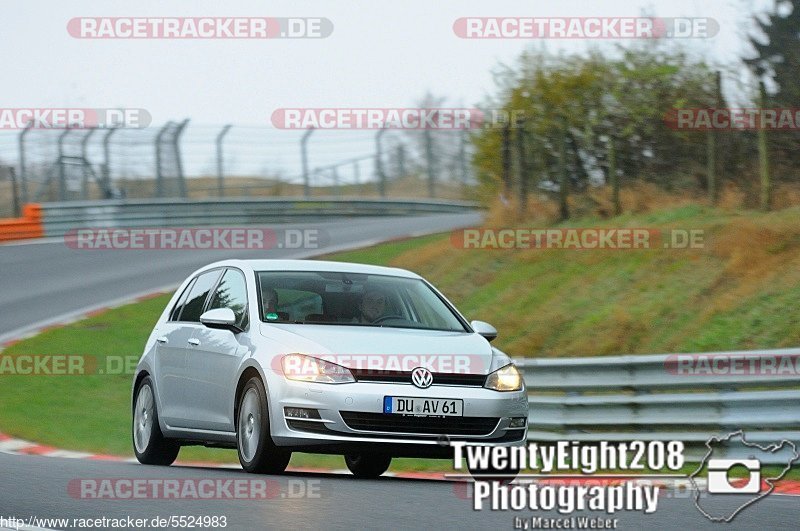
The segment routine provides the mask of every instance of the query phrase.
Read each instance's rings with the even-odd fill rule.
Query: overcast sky
[[[3,2],[3,61],[5,70],[0,91],[3,107],[66,106],[103,107],[125,106],[149,109],[156,123],[190,115],[194,122],[268,124],[270,111],[280,107],[383,107],[412,105],[427,90],[471,106],[494,88],[490,71],[500,62],[513,62],[530,40],[468,40],[455,37],[452,22],[461,16],[636,16],[644,13],[660,16],[714,17],[722,27],[715,39],[683,41],[692,52],[713,60],[730,61],[741,48],[741,26],[753,10],[771,4],[765,0],[671,0],[660,2],[621,0],[534,2],[529,1],[410,0],[248,1],[67,1]],[[334,23],[333,35],[325,39],[219,40],[82,40],[71,37],[66,29],[68,19],[83,16],[277,16],[326,17]],[[584,41],[549,41],[547,47],[581,51],[588,44]]]
[[[725,89],[729,98],[736,85],[737,56],[748,50],[743,38],[754,15],[772,5],[772,0],[672,0],[657,2],[638,0],[560,0],[553,2],[490,0],[385,0],[223,1],[56,1],[30,0],[2,3],[3,76],[0,85],[0,108],[72,107],[95,108],[146,108],[156,125],[191,117],[191,122],[182,139],[184,163],[188,176],[214,174],[214,139],[222,124],[236,124],[226,139],[226,167],[233,175],[279,173],[293,177],[300,174],[299,131],[272,131],[269,116],[277,108],[330,107],[378,108],[415,106],[427,91],[446,99],[447,105],[471,107],[496,91],[492,73],[500,63],[513,64],[526,47],[534,46],[579,53],[591,46],[610,49],[616,44],[631,45],[632,40],[565,40],[461,39],[454,34],[453,22],[460,17],[634,17],[643,15],[665,17],[713,17],[721,28],[715,38],[672,40],[695,57],[726,66]],[[169,40],[77,39],[68,34],[67,22],[76,17],[324,17],[333,23],[333,33],[325,39],[215,40]],[[374,154],[375,131],[317,131],[309,147],[312,169]],[[151,174],[152,148],[141,153],[122,150],[112,158],[122,174]],[[18,160],[17,131],[0,131],[0,162]],[[360,178],[370,178],[373,162],[364,161]],[[28,155],[50,163],[46,149]],[[100,145],[92,146],[90,160],[97,164]]]

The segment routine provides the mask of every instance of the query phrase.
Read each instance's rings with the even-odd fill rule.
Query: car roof
[[[405,269],[354,263],[317,260],[258,259],[231,259],[212,263],[202,268],[196,272],[219,267],[228,266],[256,272],[267,271],[311,271],[356,273],[395,276],[409,278],[422,278],[418,275]]]

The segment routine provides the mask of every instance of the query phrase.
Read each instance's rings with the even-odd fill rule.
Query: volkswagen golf
[[[358,477],[376,477],[388,470],[392,457],[452,457],[451,441],[507,446],[524,444],[527,431],[528,403],[523,378],[508,356],[489,344],[498,334],[488,322],[467,321],[441,293],[419,275],[401,269],[346,263],[305,260],[227,260],[203,267],[184,280],[153,328],[135,373],[132,397],[133,445],[137,459],[143,464],[171,465],[184,445],[236,448],[242,467],[249,472],[281,473],[287,466],[293,451],[344,455],[349,470]]]

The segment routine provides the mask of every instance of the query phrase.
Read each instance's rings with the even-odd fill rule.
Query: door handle
[[[190,338],[188,341],[189,344],[193,346],[199,346],[200,344],[200,340],[195,338]]]
[[[161,336],[156,339],[157,342],[162,344],[166,344],[168,341],[167,337],[165,336]]]

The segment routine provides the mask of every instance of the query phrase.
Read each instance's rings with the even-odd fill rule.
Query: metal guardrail
[[[714,436],[721,437],[738,430],[743,430],[748,441],[763,444],[789,439],[800,447],[800,348],[762,351],[745,351],[686,354],[553,359],[516,359],[517,366],[523,370],[529,394],[529,441],[573,440],[577,441],[680,440],[687,444],[687,455],[698,458],[706,448],[702,445]],[[762,462],[787,463],[791,454],[781,451]],[[747,448],[731,447],[725,455],[732,457],[747,455]],[[710,362],[704,365],[691,360],[699,358]],[[715,360],[722,363],[715,368]]]
[[[408,215],[463,212],[480,208],[476,203],[461,201],[433,200],[419,200],[323,198],[282,198],[192,200],[170,199],[136,200],[75,201],[41,203],[44,236],[62,236],[72,229],[91,228],[191,227],[207,225],[232,226],[275,223],[302,219],[308,221],[330,217]]]

